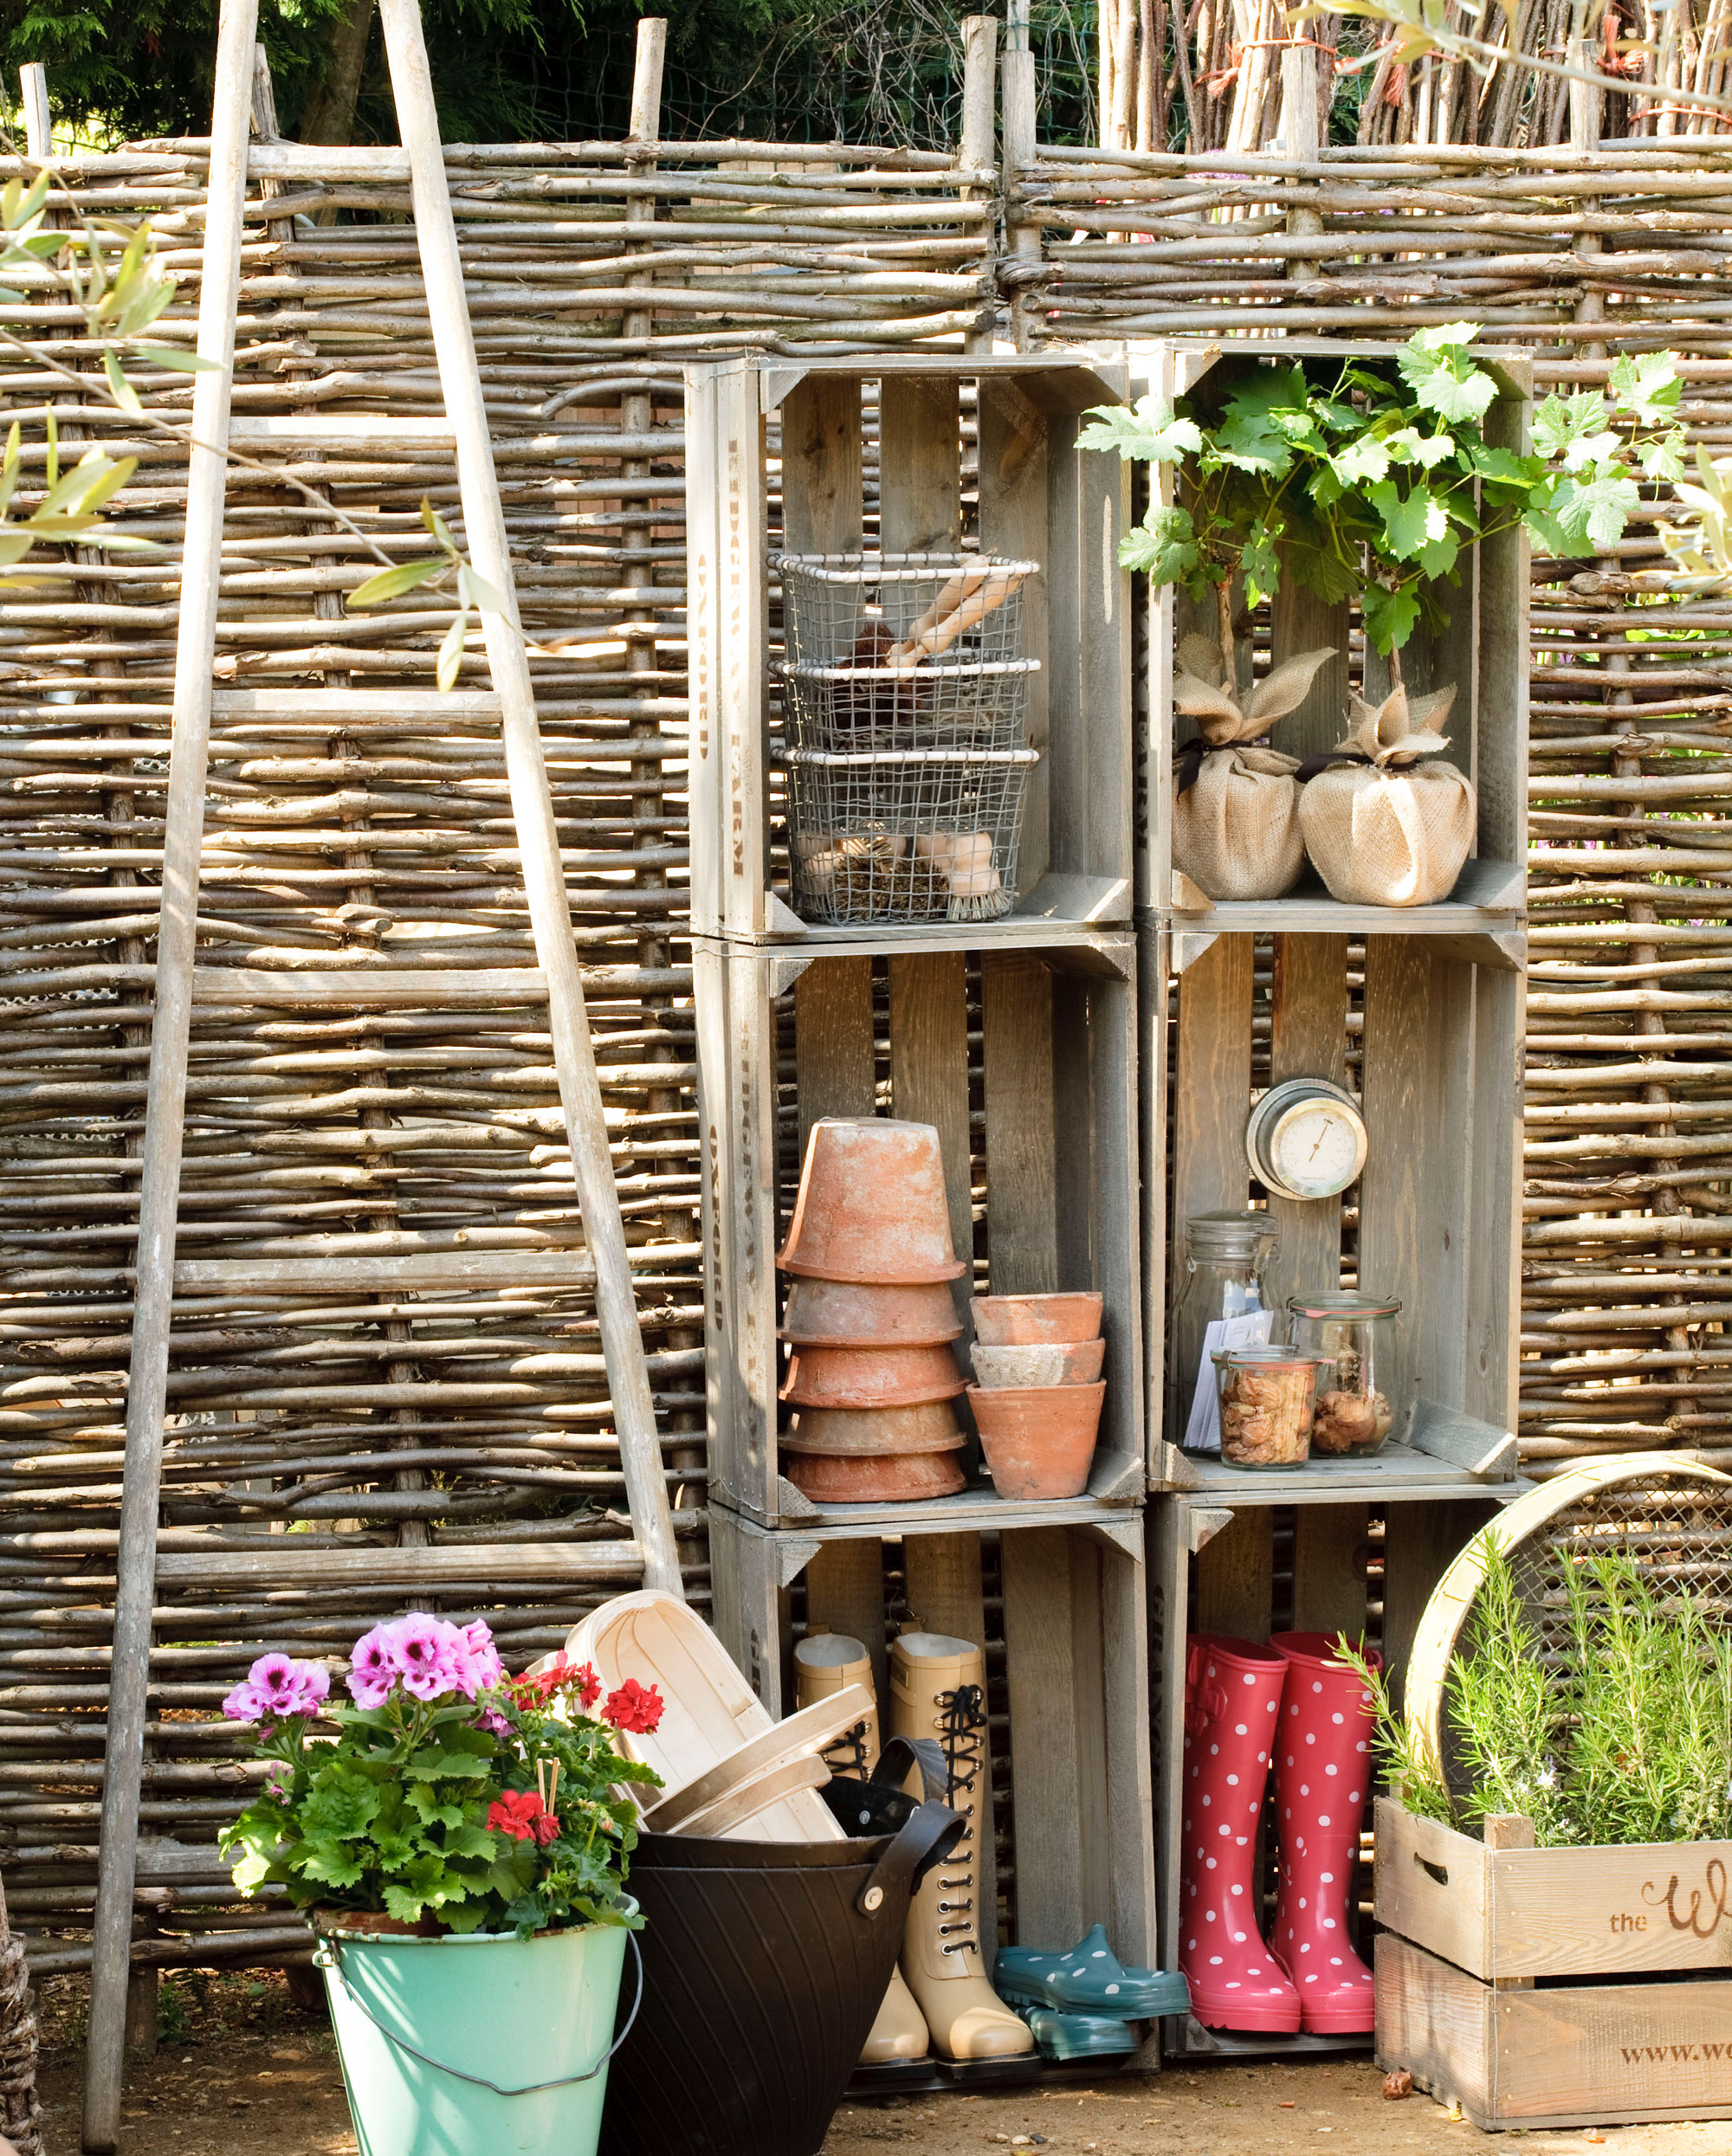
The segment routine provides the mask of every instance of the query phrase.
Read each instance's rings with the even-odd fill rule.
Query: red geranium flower
[[[617,1688],[609,1694],[602,1707],[602,1720],[624,1731],[635,1733],[648,1733],[656,1730],[662,1716],[665,1703],[656,1687],[644,1688],[629,1678]]]
[[[527,1672],[512,1681],[512,1689],[524,1704],[543,1704],[563,1685],[570,1682],[576,1674],[566,1656],[561,1651],[545,1670]]]
[[[586,1662],[578,1669],[570,1680],[576,1687],[582,1708],[586,1712],[590,1711],[603,1691],[603,1684],[592,1664]]]
[[[490,1807],[485,1824],[488,1830],[507,1835],[517,1840],[533,1839],[544,1847],[557,1836],[559,1828],[556,1815],[546,1810],[536,1792],[506,1790]]]

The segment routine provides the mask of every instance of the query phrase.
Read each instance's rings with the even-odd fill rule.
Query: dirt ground
[[[1483,2136],[1421,2095],[1386,2101],[1379,2073],[1366,2061],[1213,2069],[1004,2096],[914,2099],[843,2108],[825,2144],[824,2156],[937,2156],[983,2149],[1040,2148],[1061,2156],[1246,2156],[1305,2150],[1324,2156],[1454,2156],[1473,2148],[1488,2156],[1558,2156],[1600,2144],[1609,2156],[1732,2156],[1732,2122]],[[190,1975],[163,1986],[163,2042],[154,2061],[134,2064],[125,2106],[122,2156],[354,2156],[355,2147],[328,2022],[294,2008],[280,1978],[206,1979]],[[72,2156],[78,2145],[82,2027],[81,1985],[51,1978],[43,2001],[44,2049],[41,2082],[48,2156]]]

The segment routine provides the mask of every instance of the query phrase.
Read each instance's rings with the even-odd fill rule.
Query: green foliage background
[[[670,29],[662,122],[668,134],[798,140],[889,140],[916,147],[945,146],[954,134],[961,89],[960,22],[981,0],[664,0]],[[625,128],[639,7],[631,0],[423,0],[447,139],[591,139],[621,135]],[[0,0],[5,95],[14,100],[21,62],[46,64],[56,125],[94,142],[207,132],[217,0]],[[1043,133],[1048,140],[1086,142],[1093,133],[1094,0],[1034,0],[1032,33],[1042,81]],[[281,121],[291,136],[323,73],[330,37],[346,0],[260,0],[261,36],[270,57]],[[359,142],[396,139],[378,29],[375,21],[352,138]]]

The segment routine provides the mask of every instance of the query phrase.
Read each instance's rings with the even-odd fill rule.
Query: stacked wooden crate
[[[1004,1913],[1023,1944],[1067,1946],[1100,1920],[1125,1962],[1147,1964],[1154,1944],[1142,1523],[1146,1470],[1138,1254],[1136,943],[1133,921],[1129,581],[1115,563],[1129,484],[1120,462],[1075,449],[1079,413],[1123,396],[1124,378],[1083,360],[921,355],[869,360],[733,360],[692,365],[688,373],[692,642],[692,911],[702,1133],[712,1546],[716,1623],[772,1711],[785,1707],[794,1614],[865,1640],[882,1689],[889,1577],[899,1585],[898,1616],[979,1643],[989,1633],[985,1577],[1001,1581],[1005,1677],[992,1676],[995,1768],[1014,1881]],[[1098,1288],[1104,1297],[1107,1405],[1090,1487],[1076,1499],[1009,1503],[976,1470],[962,1494],[912,1504],[815,1505],[777,1471],[779,1285],[774,1264],[807,1131],[818,1117],[881,1114],[934,1124],[941,1136],[964,1324],[971,1294]],[[1014,908],[998,920],[836,927],[793,913],[770,707],[771,527],[779,507],[780,540],[795,552],[953,553],[962,543],[1043,565],[1024,591],[1036,767]],[[876,507],[862,457],[876,396]],[[995,1897],[986,1882],[982,1926],[991,1946]]]
[[[1143,1143],[1155,1158],[1170,1129],[1170,1188],[1164,1212],[1157,1177],[1146,1188],[1143,1264],[1153,1502],[1151,1604],[1155,1803],[1164,1964],[1177,1950],[1185,1640],[1188,1630],[1264,1639],[1277,1629],[1376,1633],[1396,1684],[1430,1589],[1460,1545],[1515,1489],[1525,835],[1528,570],[1524,537],[1512,531],[1464,552],[1447,631],[1416,634],[1401,655],[1411,692],[1457,683],[1448,752],[1477,788],[1477,842],[1449,900],[1410,909],[1342,905],[1311,879],[1277,900],[1211,902],[1172,867],[1173,654],[1187,603],[1167,590],[1151,606],[1148,720],[1140,740],[1137,894],[1143,980]],[[1184,1453],[1162,1423],[1167,1302],[1181,1275],[1186,1219],[1261,1196],[1245,1149],[1245,1122],[1260,1088],[1301,1075],[1354,1086],[1370,1137],[1369,1156],[1348,1200],[1267,1198],[1279,1238],[1265,1299],[1280,1314],[1290,1295],[1356,1283],[1399,1298],[1421,1403],[1410,1439],[1368,1457],[1320,1458],[1286,1472],[1248,1469]],[[1387,691],[1386,661],[1359,657],[1347,603],[1327,608],[1287,577],[1263,623],[1273,662],[1326,645],[1336,651],[1278,741],[1301,758],[1331,750],[1341,740],[1348,676],[1371,697]],[[1380,348],[1289,341],[1243,348],[1177,344],[1155,348],[1147,388],[1166,403],[1189,391],[1212,367],[1376,353]],[[1192,2056],[1328,2047],[1367,2038],[1239,2037],[1189,2022],[1168,2024],[1168,2049]],[[1526,440],[1527,363],[1498,354],[1499,398],[1486,419],[1487,439],[1516,447]]]

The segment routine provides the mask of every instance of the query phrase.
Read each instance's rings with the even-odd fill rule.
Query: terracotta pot
[[[883,1457],[843,1457],[785,1452],[781,1459],[782,1471],[792,1483],[816,1503],[913,1501],[954,1494],[965,1488],[965,1477],[952,1451]]]
[[[920,1404],[953,1398],[963,1391],[966,1381],[948,1345],[914,1347],[800,1346],[795,1352],[779,1397],[792,1404],[817,1408],[864,1409]]]
[[[965,1268],[953,1254],[938,1133],[931,1126],[880,1118],[820,1120],[811,1128],[788,1243],[776,1262],[784,1270],[835,1281],[912,1284],[947,1281],[960,1276]]]
[[[983,1346],[996,1346],[1085,1342],[1100,1337],[1103,1297],[1098,1293],[1064,1293],[1044,1294],[975,1298],[972,1303],[977,1337]]]
[[[908,1347],[948,1342],[960,1337],[963,1329],[950,1288],[941,1283],[902,1286],[795,1278],[790,1281],[781,1337],[802,1346]]]
[[[835,1456],[880,1456],[929,1453],[958,1449],[966,1442],[955,1410],[947,1399],[917,1404],[865,1409],[801,1408],[782,1442],[799,1452]]]
[[[970,1386],[968,1393],[987,1467],[999,1495],[1008,1499],[1055,1499],[1077,1496],[1086,1488],[1106,1388],[1100,1384],[997,1389]]]
[[[973,1359],[975,1376],[981,1385],[992,1389],[1091,1385],[1101,1378],[1106,1342],[1099,1338],[1076,1343],[1049,1342],[1028,1346],[993,1346],[976,1343]]]

